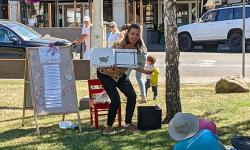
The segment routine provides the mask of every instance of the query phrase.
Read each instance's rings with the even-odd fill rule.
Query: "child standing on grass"
[[[147,62],[146,69],[153,70],[153,73],[151,75],[147,75],[146,80],[145,87],[146,91],[146,95],[147,95],[148,87],[149,89],[151,85],[153,93],[154,94],[153,99],[153,100],[157,100],[158,92],[157,88],[158,82],[158,78],[159,72],[160,72],[158,67],[155,66],[156,58],[154,56],[150,55],[148,55],[147,58]]]

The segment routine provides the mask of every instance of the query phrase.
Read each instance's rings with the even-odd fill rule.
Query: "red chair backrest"
[[[94,95],[98,93],[101,93],[106,90],[104,89],[102,84],[101,83],[99,79],[90,79],[92,80],[88,80],[89,97],[90,102],[92,100],[93,100]]]

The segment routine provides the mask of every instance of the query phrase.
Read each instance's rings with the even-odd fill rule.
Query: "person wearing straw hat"
[[[174,117],[169,123],[168,127],[168,131],[171,138],[178,142],[174,145],[174,150],[225,150],[224,146],[220,143],[218,137],[211,132],[209,129],[199,130],[199,119],[195,116],[193,114],[187,113],[178,112]]]

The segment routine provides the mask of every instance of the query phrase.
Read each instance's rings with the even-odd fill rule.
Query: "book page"
[[[55,64],[51,65],[43,65],[44,71],[44,86],[45,104],[46,108],[53,108],[62,107],[61,84],[61,73],[60,69],[59,64]]]
[[[134,49],[115,49],[115,61],[117,62],[115,62],[118,67],[122,67],[135,68],[137,65],[137,51]]]
[[[113,65],[115,63],[114,58],[114,50],[110,48],[94,48],[92,54],[91,61],[94,66],[101,67],[109,67]]]

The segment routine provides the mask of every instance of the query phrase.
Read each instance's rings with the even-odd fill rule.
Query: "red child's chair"
[[[99,128],[98,117],[98,116],[107,115],[107,111],[108,111],[110,104],[108,103],[96,103],[94,99],[94,95],[104,92],[105,90],[99,79],[90,79],[92,80],[88,80],[89,96],[89,103],[90,113],[91,125],[93,125],[93,114],[94,116],[95,124],[95,128],[97,129]],[[119,128],[121,125],[121,105],[118,109],[118,120]],[[106,113],[101,113],[101,114],[98,112],[103,112],[106,111]]]

